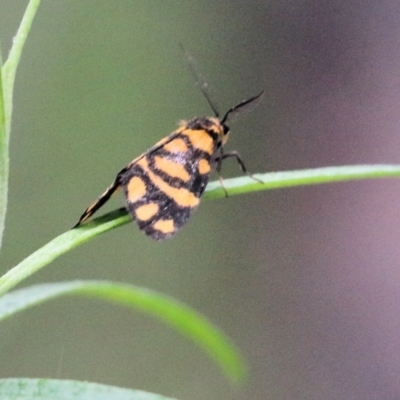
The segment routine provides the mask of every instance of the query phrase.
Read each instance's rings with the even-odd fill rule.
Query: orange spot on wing
[[[169,197],[173,199],[179,206],[186,207],[195,207],[200,203],[200,199],[196,197],[193,193],[188,190],[184,188],[176,188],[172,187],[164,181],[159,177],[150,171],[149,172],[149,176],[153,183],[163,192]]]
[[[190,141],[193,146],[211,155],[214,153],[214,143],[212,137],[205,130],[199,129],[195,130],[191,129],[184,129],[181,133],[189,138]]]
[[[203,159],[202,158],[199,162],[198,166],[198,170],[200,174],[207,174],[211,171],[211,167],[209,162],[207,160]]]
[[[138,161],[137,165],[140,165],[147,174],[149,178],[152,182],[156,186],[169,197],[173,199],[179,206],[186,207],[195,207],[200,203],[200,199],[187,189],[183,188],[175,188],[171,186],[167,183],[160,177],[155,174],[150,170],[147,159],[144,158]]]
[[[175,178],[178,178],[186,182],[190,180],[190,176],[182,164],[180,164],[166,158],[165,158],[157,156],[154,159],[156,168],[162,171],[168,175]]]
[[[188,148],[184,140],[183,139],[177,138],[166,144],[165,144],[163,148],[167,151],[173,153],[180,152],[184,152],[188,151]]]
[[[172,219],[167,219],[169,220],[160,220],[156,222],[153,226],[153,228],[163,233],[164,234],[173,233],[175,229],[174,222]]]
[[[144,182],[141,178],[135,176],[130,179],[130,180],[127,185],[127,199],[130,203],[134,203],[135,202],[141,198],[146,194],[146,186]]]
[[[141,158],[143,159],[138,160],[136,164],[140,166],[141,167],[143,171],[147,173],[149,170],[148,162],[146,158],[146,157]]]
[[[155,215],[156,215],[159,210],[159,208],[158,204],[154,203],[150,203],[139,207],[135,210],[136,218],[142,221],[146,221],[153,217]]]

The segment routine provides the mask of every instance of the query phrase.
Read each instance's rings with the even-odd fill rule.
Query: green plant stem
[[[30,0],[27,7],[16,35],[13,40],[13,44],[8,58],[1,70],[0,77],[0,248],[4,232],[8,193],[9,159],[9,142],[11,127],[13,96],[13,91],[16,72],[23,48],[39,4],[41,0]]]
[[[265,183],[260,183],[249,177],[236,178],[224,180],[224,185],[229,195],[248,193],[258,191],[305,185],[312,185],[331,182],[346,181],[371,178],[377,178],[400,177],[400,165],[357,165],[351,166],[328,167],[304,170],[267,173],[254,175]],[[89,222],[78,228],[66,232],[57,237],[29,256],[16,266],[0,277],[0,296],[14,287],[24,279],[48,264],[57,257],[98,235],[122,225],[130,221],[126,210],[120,209],[104,215]],[[209,199],[214,198],[225,198],[225,193],[218,182],[210,182],[205,193],[204,197]]]
[[[258,191],[303,186],[365,179],[378,178],[400,177],[400,165],[374,164],[370,165],[351,165],[323,167],[319,168],[288,171],[282,171],[263,174],[253,174],[254,177],[265,183],[261,184],[255,180],[248,177],[240,177],[222,181],[229,195],[235,195]],[[215,181],[208,184],[206,192],[204,196],[205,199],[225,197],[224,192],[219,182]]]
[[[7,126],[5,112],[4,96],[3,75],[1,67],[0,69],[0,247],[1,247],[4,230],[7,205],[8,191],[9,160],[8,144],[9,140],[9,135],[6,126]]]
[[[12,109],[13,91],[16,72],[26,40],[30,30],[32,23],[41,0],[30,0],[26,9],[20,25],[16,35],[13,39],[13,44],[9,54],[9,56],[3,67],[4,87],[4,99],[6,115],[6,120],[7,132],[9,133],[10,129]]]
[[[124,222],[127,223],[129,220],[126,215],[116,219],[116,214],[119,211],[109,213],[106,217],[99,220],[111,219],[111,221],[98,224],[98,221],[90,224],[92,229],[79,229],[70,230],[58,236],[33,253],[16,266],[10,270],[0,278],[0,296],[15,286],[20,282],[40,269],[48,264],[56,258],[68,251],[92,238],[95,230],[96,235],[109,230],[120,225]]]

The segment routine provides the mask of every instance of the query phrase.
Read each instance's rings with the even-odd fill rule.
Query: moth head
[[[217,117],[210,117],[208,118],[207,119],[209,124],[208,131],[210,131],[217,135],[222,145],[224,145],[228,139],[230,128]]]

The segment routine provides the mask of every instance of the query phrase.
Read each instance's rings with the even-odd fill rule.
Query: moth
[[[120,188],[124,191],[128,212],[145,234],[156,240],[163,240],[171,237],[187,222],[192,212],[197,208],[209,180],[210,175],[213,170],[220,174],[222,163],[226,158],[235,158],[244,173],[248,173],[244,163],[237,151],[224,152],[224,147],[228,139],[230,130],[227,124],[228,118],[260,99],[264,92],[243,101],[231,108],[220,119],[219,114],[210,99],[203,84],[200,89],[214,112],[214,117],[197,117],[190,120],[181,122],[179,128],[132,161],[118,173],[113,183],[105,190],[103,194],[84,211],[79,220],[73,228],[77,228],[89,218],[108,201],[111,196]]]

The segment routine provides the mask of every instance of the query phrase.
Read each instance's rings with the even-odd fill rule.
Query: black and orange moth
[[[228,118],[257,100],[262,96],[263,91],[259,94],[241,102],[228,110],[221,119],[204,88],[200,88],[214,113],[214,117],[206,117],[194,118],[188,121],[182,121],[178,129],[157,143],[130,163],[118,173],[114,181],[97,200],[90,205],[83,213],[73,229],[79,226],[94,214],[99,208],[105,204],[117,189],[122,188],[125,195],[130,216],[147,235],[156,240],[162,240],[172,237],[187,221],[192,213],[197,207],[207,185],[210,175],[213,170],[220,173],[223,160],[232,157],[236,159],[244,173],[248,173],[244,163],[236,151],[224,152],[224,148],[229,136]]]

